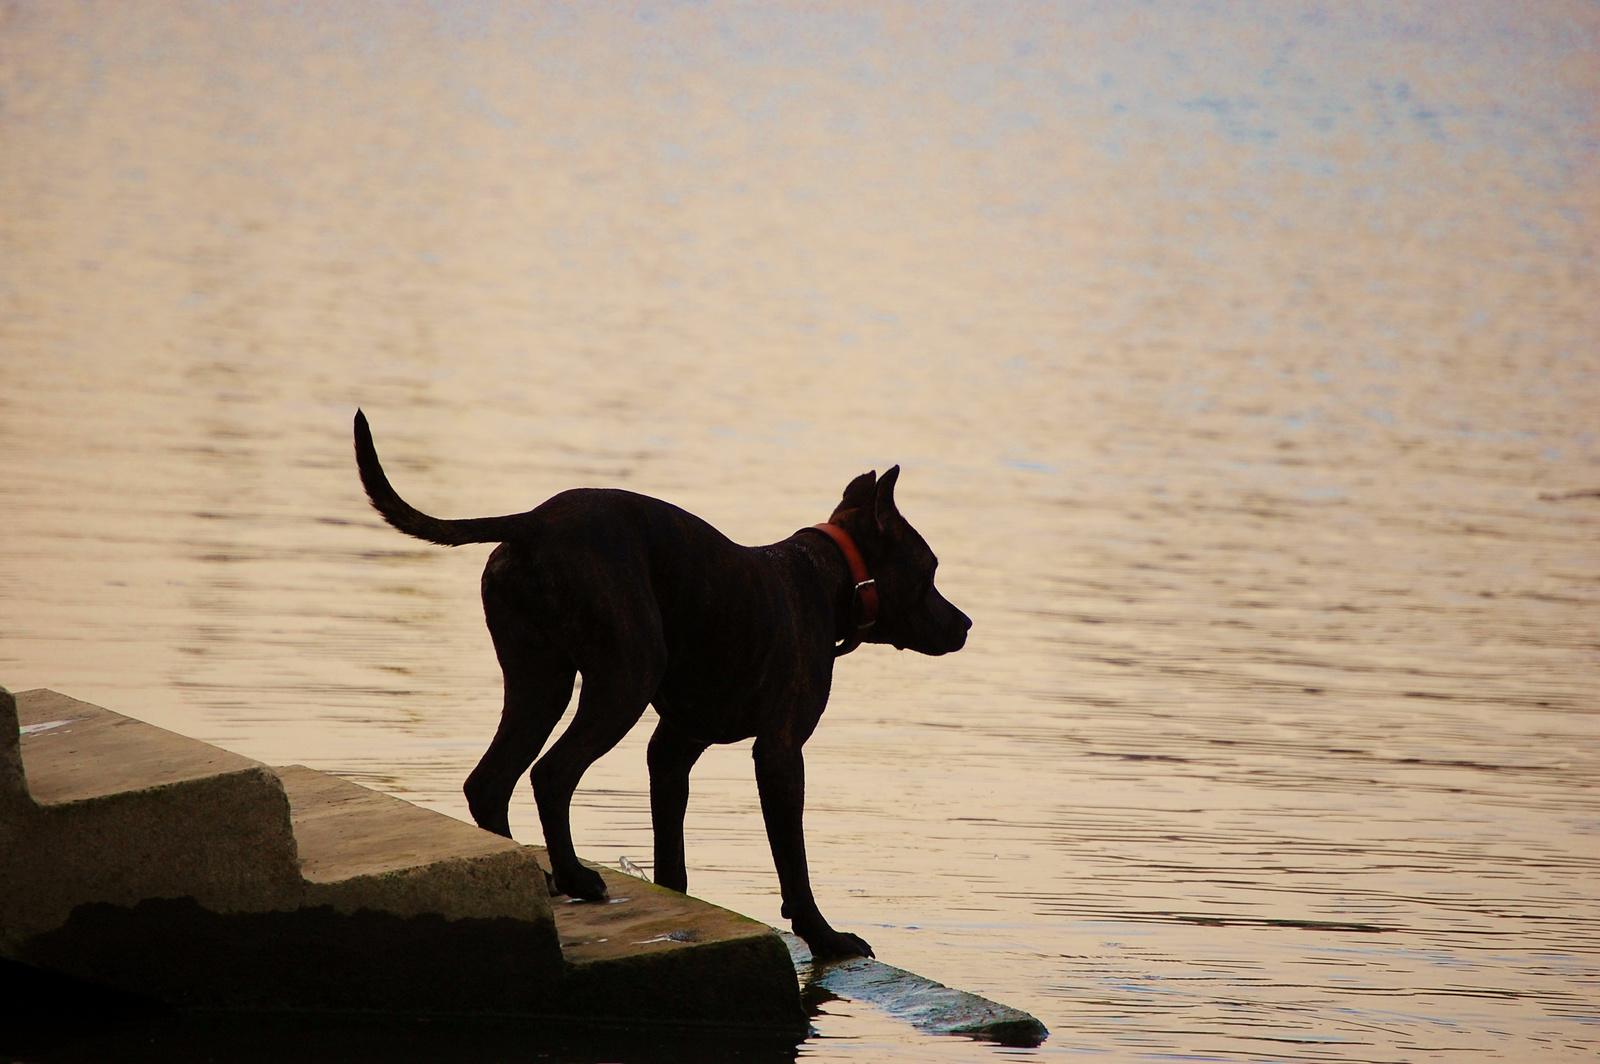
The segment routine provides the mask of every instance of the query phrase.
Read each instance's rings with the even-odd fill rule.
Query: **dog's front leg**
[[[809,880],[803,830],[804,786],[804,762],[799,744],[762,737],[755,742],[753,753],[762,811],[782,891],[784,913],[790,918],[794,933],[806,941],[816,959],[874,955],[870,945],[855,935],[834,930],[824,919],[816,903]]]
[[[654,882],[682,893],[687,891],[683,827],[689,792],[689,774],[694,764],[709,744],[688,735],[663,720],[654,733],[648,747],[647,757],[649,772],[651,809],[654,838]]]

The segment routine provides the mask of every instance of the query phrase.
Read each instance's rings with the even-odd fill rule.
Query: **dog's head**
[[[880,606],[876,623],[864,633],[864,642],[884,643],[934,656],[962,649],[972,621],[942,596],[933,584],[938,561],[926,542],[898,511],[893,494],[900,470],[895,465],[880,478],[872,471],[853,479],[829,521],[844,528],[856,542],[878,591]]]

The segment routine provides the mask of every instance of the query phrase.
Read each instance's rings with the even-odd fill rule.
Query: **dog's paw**
[[[852,957],[874,957],[875,953],[867,942],[859,936],[846,932],[839,932],[827,926],[820,930],[809,932],[796,932],[808,945],[815,961],[829,961],[846,959]]]
[[[553,876],[555,891],[575,899],[590,901],[604,900],[608,893],[603,877],[592,869],[580,865],[575,868],[556,871]]]

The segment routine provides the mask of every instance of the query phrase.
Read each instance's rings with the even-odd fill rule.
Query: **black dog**
[[[836,657],[866,640],[937,656],[963,647],[971,621],[934,589],[935,556],[894,505],[898,467],[854,478],[828,522],[765,547],[740,547],[695,516],[662,501],[615,489],[571,489],[520,515],[450,521],[426,516],[400,499],[382,471],[364,414],[355,416],[355,448],[361,480],[374,507],[399,531],[439,544],[497,543],[480,582],[485,615],[504,677],[504,708],[495,738],[464,786],[472,813],[479,826],[509,837],[508,803],[520,775],[532,765],[571,697],[576,671],[584,677],[576,717],[530,773],[557,889],[575,898],[600,899],[607,893],[601,876],[577,861],[569,829],[570,801],[584,771],[627,733],[652,703],[660,718],[648,748],[656,882],[686,891],[683,827],[690,769],[707,746],[755,737],[753,753],[763,815],[781,886],[784,913],[818,958],[873,953],[865,940],[833,930],[818,910],[809,881],[803,835],[804,770],[802,750],[826,706]]]

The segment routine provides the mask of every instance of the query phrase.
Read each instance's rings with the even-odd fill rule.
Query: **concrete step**
[[[61,926],[77,907],[91,902],[128,907],[150,898],[188,897],[215,912],[258,912],[296,908],[303,893],[287,799],[276,775],[257,762],[51,691],[27,691],[15,703],[7,692],[0,699],[0,947],[12,957],[23,942]]]
[[[273,768],[287,795],[304,888],[302,906],[330,906],[343,914],[368,909],[409,917],[434,913],[447,919],[509,917],[554,926],[536,851],[458,820],[305,766]]]
[[[189,1008],[490,1013],[805,1031],[805,1020],[789,955],[771,927],[603,867],[612,898],[603,903],[549,903],[539,850],[301,765],[278,769],[48,690],[24,692],[14,699],[0,688],[0,955]]]

